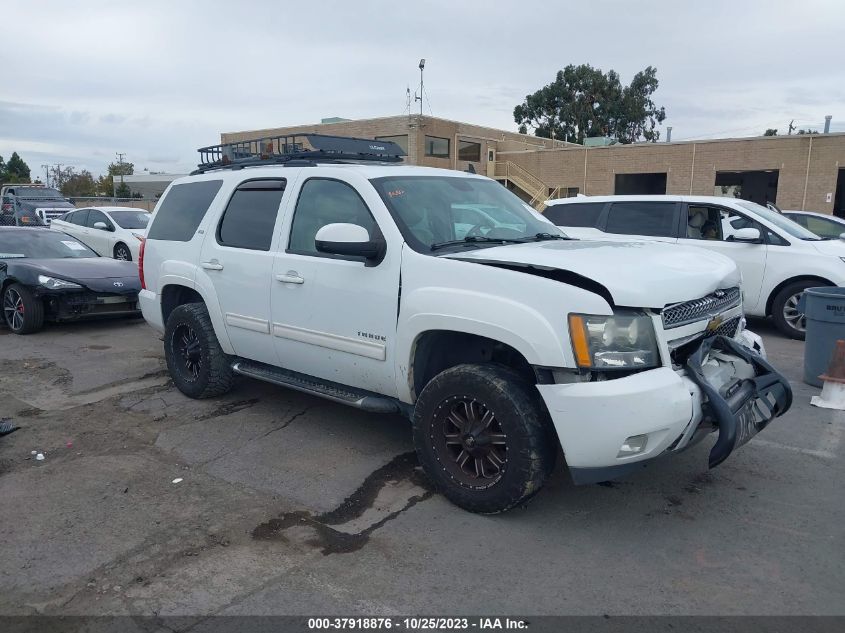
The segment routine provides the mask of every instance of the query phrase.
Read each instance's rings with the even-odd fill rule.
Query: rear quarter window
[[[222,180],[211,180],[174,185],[168,192],[158,208],[147,238],[172,241],[190,241],[196,231],[208,208],[222,186]]]
[[[581,227],[596,228],[602,211],[605,207],[605,203],[576,203],[551,205],[544,211],[543,215],[557,226],[572,227]]]

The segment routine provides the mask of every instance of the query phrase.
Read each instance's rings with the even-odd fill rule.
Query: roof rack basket
[[[275,136],[210,146],[197,149],[200,155],[200,163],[194,174],[217,169],[238,169],[249,166],[285,163],[295,160],[309,161],[313,164],[320,162],[349,162],[364,161],[387,162],[401,162],[406,152],[395,143],[388,141],[335,136],[307,133]]]

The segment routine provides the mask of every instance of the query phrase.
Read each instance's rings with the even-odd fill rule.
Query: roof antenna
[[[409,116],[410,118],[411,112],[411,95],[409,86],[407,86],[406,89],[406,106],[405,110]]]

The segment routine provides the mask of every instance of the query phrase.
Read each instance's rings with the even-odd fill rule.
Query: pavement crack
[[[293,422],[298,418],[306,414],[313,407],[309,406],[298,412],[290,416],[281,424],[268,431],[262,435],[258,437],[252,439],[260,439],[266,437],[275,432],[287,428]]]

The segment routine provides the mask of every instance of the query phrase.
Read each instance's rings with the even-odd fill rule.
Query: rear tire
[[[4,323],[13,333],[23,335],[35,332],[43,328],[44,318],[44,307],[43,302],[35,297],[27,287],[13,282],[4,290],[2,299]]]
[[[772,317],[777,328],[786,336],[793,339],[805,340],[806,319],[803,314],[797,310],[797,302],[804,290],[808,288],[828,285],[819,282],[797,281],[787,285],[778,292],[772,303]]]
[[[443,371],[430,381],[419,396],[414,410],[413,431],[415,447],[422,467],[437,489],[456,505],[472,512],[488,514],[503,512],[528,501],[542,486],[553,469],[557,452],[557,440],[537,390],[511,369],[496,365],[478,365],[464,364]]]
[[[192,398],[201,399],[222,395],[231,389],[234,379],[229,357],[223,352],[216,337],[206,306],[201,303],[191,303],[178,306],[172,311],[167,320],[164,339],[165,357],[170,374],[179,391]]]
[[[132,261],[131,253],[128,247],[123,243],[118,243],[114,248],[114,259],[125,261]]]

